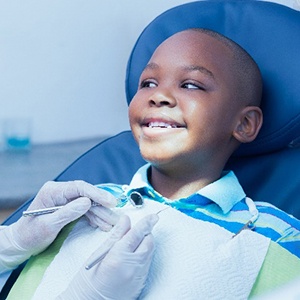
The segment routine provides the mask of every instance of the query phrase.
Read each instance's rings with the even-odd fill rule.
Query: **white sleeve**
[[[12,237],[12,236],[11,232],[15,223],[13,224],[8,226],[0,226],[0,274],[5,273],[14,269],[19,265],[28,259],[31,256],[25,250],[20,248],[16,246]]]
[[[13,270],[7,270],[9,271],[2,270],[2,264],[0,263],[0,290],[1,292],[3,288],[12,271]],[[2,230],[6,228],[6,226],[0,226],[0,245],[1,243],[2,238],[1,238],[3,234]],[[2,246],[1,244],[0,246]]]

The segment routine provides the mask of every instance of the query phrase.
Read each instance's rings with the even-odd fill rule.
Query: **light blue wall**
[[[166,9],[190,1],[178,0],[58,0],[0,0],[0,137],[2,120],[12,117],[29,117],[32,123],[33,143],[40,143],[73,140],[117,133],[122,130],[129,128],[127,120],[127,109],[124,91],[124,82],[126,63],[134,43],[142,29],[155,17]],[[276,2],[292,5],[297,4],[300,0],[277,0]]]
[[[12,117],[27,117],[31,119],[33,143],[41,143],[71,140],[115,133],[128,128],[126,103],[124,89],[125,70],[128,57],[135,41],[142,29],[155,17],[166,9],[188,1],[178,0],[155,0],[151,1],[139,0],[124,1],[120,0],[0,0],[0,124],[6,119]]]

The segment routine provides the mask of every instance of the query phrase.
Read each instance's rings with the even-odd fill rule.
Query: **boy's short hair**
[[[232,67],[237,76],[236,76],[238,83],[238,87],[236,95],[236,99],[244,101],[246,105],[251,105],[260,106],[262,95],[262,78],[261,73],[257,64],[247,51],[234,41],[215,31],[203,28],[192,28],[187,30],[203,33],[212,37],[219,41],[224,45],[230,49],[233,55],[233,61]]]

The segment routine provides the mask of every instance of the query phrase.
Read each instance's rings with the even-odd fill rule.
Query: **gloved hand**
[[[158,216],[154,214],[145,217],[141,220],[131,229],[130,220],[127,216],[122,216],[118,223],[112,231],[112,235],[90,258],[96,257],[104,253],[106,249],[111,248],[102,261],[87,271],[84,265],[78,273],[77,273],[68,287],[58,298],[63,300],[90,299],[104,300],[137,299],[141,292],[145,284],[151,263],[154,250],[154,239],[151,232],[158,220]]]
[[[44,250],[53,241],[64,226],[83,215],[91,208],[91,200],[100,204],[95,210],[98,216],[91,214],[91,222],[106,231],[111,229],[117,222],[120,217],[108,208],[116,206],[116,198],[109,193],[94,186],[82,181],[71,181],[69,182],[49,182],[44,185],[38,193],[28,209],[30,210],[65,205],[64,207],[53,213],[44,215],[22,217],[15,223],[6,227],[1,227],[0,232],[0,273],[7,270],[12,269],[30,257]]]

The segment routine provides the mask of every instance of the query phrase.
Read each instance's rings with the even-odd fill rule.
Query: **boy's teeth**
[[[162,122],[150,122],[148,125],[148,127],[152,128],[156,127],[161,128],[177,128],[175,127],[177,126],[166,123]]]

